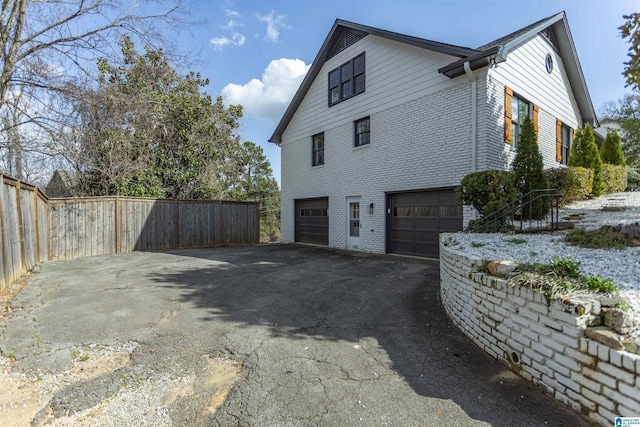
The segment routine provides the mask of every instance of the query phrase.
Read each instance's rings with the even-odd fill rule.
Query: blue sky
[[[622,15],[640,11],[640,0],[514,0],[508,1],[476,0],[383,0],[315,0],[277,1],[224,0],[207,2],[192,11],[193,18],[207,21],[181,37],[179,43],[184,48],[198,52],[198,70],[211,81],[208,92],[214,96],[222,94],[227,102],[245,106],[245,116],[242,120],[241,136],[262,146],[271,163],[276,179],[280,180],[280,148],[267,141],[337,17],[371,26],[424,38],[474,48],[512,32],[540,19],[562,11],[567,13],[570,28],[594,106],[599,112],[605,102],[617,100],[627,92],[622,74],[628,46],[619,36],[618,28],[623,22]]]

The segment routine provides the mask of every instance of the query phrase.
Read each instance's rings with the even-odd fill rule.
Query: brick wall
[[[371,132],[369,145],[354,148],[354,121],[364,116],[349,116],[347,121],[328,128],[318,129],[325,137],[325,164],[320,166],[311,166],[311,134],[294,141],[285,140],[282,144],[282,197],[281,238],[284,243],[294,241],[295,219],[294,200],[318,197],[329,197],[329,247],[344,248],[346,244],[347,222],[346,197],[361,197],[361,247],[364,252],[385,253],[386,192],[429,189],[456,186],[470,169],[471,155],[470,107],[460,108],[461,105],[468,105],[470,97],[470,84],[465,80],[456,86],[418,98],[382,111],[370,113]],[[367,208],[373,202],[374,212],[368,213]],[[456,120],[451,119],[454,112]]]
[[[598,301],[589,298],[547,301],[544,295],[525,287],[509,285],[506,281],[481,272],[485,262],[445,245],[446,233],[440,239],[440,269],[442,302],[449,316],[459,329],[487,353],[506,364],[521,376],[539,387],[548,394],[586,416],[596,424],[612,425],[616,416],[638,416],[640,412],[640,356],[611,348],[603,343],[584,337],[589,321],[601,309]]]

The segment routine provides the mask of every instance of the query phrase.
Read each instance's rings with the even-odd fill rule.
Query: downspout
[[[464,71],[469,76],[471,83],[471,107],[472,111],[471,124],[471,172],[477,172],[477,80],[471,69],[469,61],[465,61],[464,64]]]

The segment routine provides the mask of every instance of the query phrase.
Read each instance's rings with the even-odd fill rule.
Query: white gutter
[[[471,172],[477,172],[477,80],[470,67],[469,61],[465,61],[463,66],[466,74],[469,76],[471,83],[471,107],[472,111],[471,124]]]

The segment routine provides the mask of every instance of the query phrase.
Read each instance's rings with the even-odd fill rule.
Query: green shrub
[[[621,165],[625,164],[624,154],[621,145],[621,138],[615,130],[608,130],[605,140],[600,148],[600,153],[603,164]],[[605,181],[606,183],[606,177],[603,177]]]
[[[592,196],[596,197],[601,195],[603,191],[602,162],[600,155],[593,133],[592,128],[587,124],[584,128],[577,131],[576,136],[573,143],[568,161],[568,166],[577,166],[591,169],[594,173],[590,192]]]
[[[569,204],[575,201],[587,199],[591,193],[591,189],[593,180],[593,170],[581,167],[566,167],[564,168],[557,168],[549,169],[545,171],[550,183],[550,187],[558,189],[562,195],[561,204],[564,205]]]
[[[492,170],[477,172],[466,175],[462,180],[460,186],[455,189],[458,200],[463,204],[473,206],[482,216],[486,216],[496,211],[515,200],[515,192],[513,180],[513,173],[508,171]]]
[[[607,278],[603,278],[597,275],[593,276],[585,276],[583,279],[584,283],[589,290],[594,292],[601,293],[611,293],[615,292],[618,288],[611,279]]]
[[[640,169],[635,169],[631,167],[627,167],[627,186],[626,191],[640,191]]]
[[[531,191],[545,189],[549,188],[549,182],[543,170],[543,158],[538,148],[534,127],[528,116],[526,116],[521,128],[520,140],[517,150],[517,154],[513,162],[512,169],[514,176],[514,185],[517,197],[522,197]],[[523,217],[537,219],[545,217],[549,211],[550,205],[548,199],[539,199],[526,204],[523,208],[522,213]]]
[[[617,165],[604,163],[603,166],[603,178],[604,194],[620,192],[624,191],[627,187],[627,169],[625,165]]]
[[[568,258],[562,258],[555,256],[549,261],[549,265],[554,273],[560,276],[564,276],[574,278],[580,278],[580,268],[581,262],[573,261],[570,255]]]

